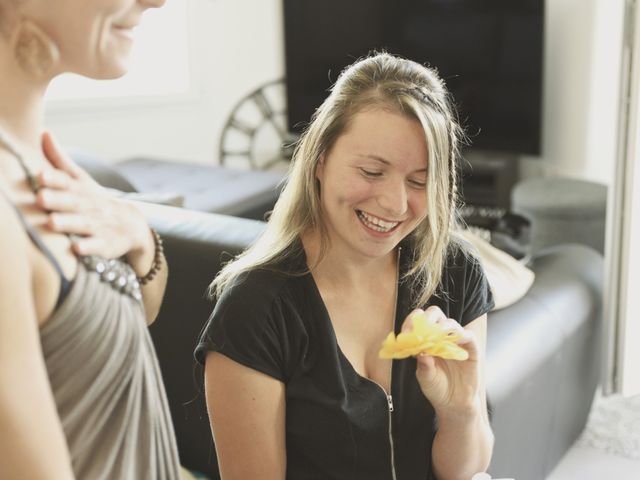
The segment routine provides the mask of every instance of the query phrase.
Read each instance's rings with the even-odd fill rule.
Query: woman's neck
[[[39,149],[44,109],[44,95],[48,81],[37,81],[21,70],[9,52],[5,50],[6,44],[0,47],[0,85],[0,128],[16,142],[18,146],[24,149]]]
[[[397,250],[393,251],[383,257],[374,259],[356,259],[343,255],[331,248],[320,259],[320,243],[319,234],[312,233],[302,236],[302,241],[307,258],[308,265],[311,269],[315,279],[322,277],[337,285],[341,285],[345,287],[363,285],[386,274],[395,274],[397,263]]]

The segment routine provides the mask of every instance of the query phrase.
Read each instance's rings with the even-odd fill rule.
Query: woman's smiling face
[[[138,25],[145,10],[162,6],[166,0],[28,0],[20,5],[22,16],[38,25],[54,42],[60,53],[60,70],[96,78],[115,78],[126,73],[133,40],[133,29]]]
[[[353,256],[375,258],[384,256],[393,250],[403,238],[410,234],[425,217],[427,208],[426,189],[428,150],[422,125],[411,117],[382,109],[372,109],[355,114],[351,119],[346,130],[337,140],[329,152],[321,159],[316,172],[320,185],[322,214],[329,236],[332,250]]]

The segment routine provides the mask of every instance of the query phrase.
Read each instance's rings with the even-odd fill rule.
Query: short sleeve
[[[461,324],[465,325],[477,318],[493,309],[494,305],[494,301],[488,281],[483,268],[479,260],[473,254],[467,253],[464,257],[464,286],[462,300]]]
[[[284,382],[287,378],[290,353],[288,333],[285,323],[285,315],[282,298],[259,290],[254,281],[253,286],[243,283],[226,290],[220,298],[200,336],[195,352],[195,359],[204,366],[207,353],[213,351],[220,352],[234,361]]]
[[[477,257],[463,245],[454,245],[449,252],[447,258],[438,292],[432,296],[428,304],[437,305],[450,318],[456,319],[461,325],[465,325],[493,309],[494,301],[490,287],[482,266]]]

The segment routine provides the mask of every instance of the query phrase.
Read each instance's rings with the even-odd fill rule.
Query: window
[[[94,105],[104,99],[126,98],[129,103],[134,98],[183,95],[188,93],[190,85],[189,67],[187,2],[183,0],[169,0],[161,9],[151,9],[145,12],[142,23],[136,30],[136,37],[132,53],[129,72],[123,78],[98,82],[94,80],[71,74],[62,75],[53,81],[47,93],[47,100],[51,108],[66,108],[70,106]]]

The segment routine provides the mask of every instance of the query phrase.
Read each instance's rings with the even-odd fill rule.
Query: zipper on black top
[[[384,391],[387,398],[388,408],[388,433],[390,448],[390,460],[391,464],[392,480],[397,480],[397,477],[395,465],[395,458],[392,423],[392,414],[394,410],[393,399],[392,393]],[[401,247],[398,248],[396,267],[395,297],[392,321],[392,331],[395,331],[395,327],[398,304],[398,296],[400,276],[400,263]],[[390,367],[389,386],[390,390],[392,390],[393,359],[391,361]]]
[[[388,437],[390,448],[390,461],[392,477],[392,480],[397,480],[397,477],[395,465],[395,457],[393,436],[392,427],[392,414],[394,410],[393,397],[391,393],[386,391],[386,389],[380,384],[370,379],[368,379],[380,387],[386,398],[388,409]],[[400,276],[400,259],[401,247],[398,247],[398,252],[396,270],[397,275],[395,285],[395,297],[392,321],[392,331],[395,331],[395,326],[398,304],[398,295]],[[393,362],[392,359],[390,365],[389,388],[391,389],[392,384]]]
[[[388,401],[389,411],[388,416],[389,420],[388,421],[388,427],[391,458],[390,459],[391,463],[392,479],[397,480],[395,465],[395,459],[394,444],[392,430],[392,420],[393,404],[392,395],[389,393],[387,397]]]

